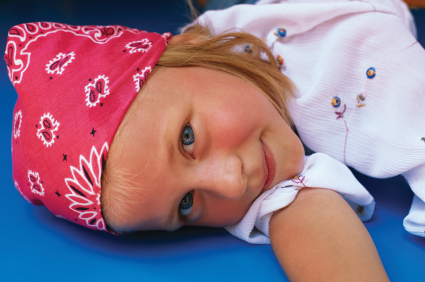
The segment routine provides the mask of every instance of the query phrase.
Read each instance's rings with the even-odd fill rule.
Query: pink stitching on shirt
[[[357,99],[357,103],[356,107],[358,107],[358,108],[366,106],[366,104],[364,102],[366,98],[366,92],[361,92],[363,93],[358,94],[356,98]]]
[[[344,147],[343,156],[344,160],[344,164],[346,164],[346,148],[348,136],[348,131],[349,131],[347,123],[344,117],[344,114],[346,110],[346,105],[343,100],[344,99],[337,97],[339,96],[334,96],[332,99],[332,105],[334,108],[336,116],[337,115],[336,119],[338,119],[342,118],[342,119],[344,122],[346,129],[346,133]]]
[[[412,43],[412,44],[405,48],[398,52],[402,52],[410,48],[419,43],[420,42],[416,41]]]
[[[294,177],[290,180],[293,182],[297,184],[301,184],[305,187],[307,186],[304,184],[305,176],[301,175],[298,175]]]
[[[375,13],[376,11],[376,9],[374,5],[368,1],[358,0],[360,2],[367,3],[371,5],[373,8]]]

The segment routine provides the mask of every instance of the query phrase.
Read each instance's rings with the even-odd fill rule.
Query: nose
[[[247,186],[247,181],[243,174],[243,164],[240,158],[234,154],[230,156],[224,156],[212,158],[203,165],[200,172],[198,172],[199,180],[198,189],[204,190],[223,198],[232,199],[238,199],[246,192]]]

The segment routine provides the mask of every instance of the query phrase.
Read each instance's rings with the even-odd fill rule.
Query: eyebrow
[[[168,163],[171,163],[174,158],[174,143],[172,139],[174,138],[169,138],[167,143],[168,151],[168,157],[167,159]]]
[[[173,132],[176,125],[176,121],[175,117],[176,113],[173,113],[169,115],[167,124],[164,131],[167,142],[165,146],[168,147],[167,152],[168,150],[168,156],[167,160],[170,164],[174,158],[175,152],[175,147],[174,149],[175,141],[175,136],[172,135],[174,134],[168,134],[166,133]],[[178,134],[182,133],[181,132],[180,129],[179,129]],[[177,127],[181,128],[181,125]]]

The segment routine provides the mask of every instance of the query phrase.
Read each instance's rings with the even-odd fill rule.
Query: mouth
[[[261,193],[269,189],[270,184],[273,182],[275,174],[276,168],[276,166],[272,155],[268,147],[263,143],[262,142],[265,159],[265,160],[267,171],[267,176],[263,187],[261,191]]]

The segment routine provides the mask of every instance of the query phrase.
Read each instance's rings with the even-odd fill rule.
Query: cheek
[[[245,140],[252,134],[260,131],[262,127],[266,122],[266,115],[264,115],[260,105],[255,105],[243,103],[233,103],[228,105],[221,104],[214,108],[215,110],[210,112],[206,117],[211,133],[214,138],[221,146],[226,147],[236,145]]]
[[[218,203],[210,208],[210,215],[211,215],[208,219],[209,222],[206,223],[207,226],[216,227],[223,227],[231,225],[241,220],[248,211],[251,205],[251,203],[242,204],[241,201],[233,201],[220,204]]]

